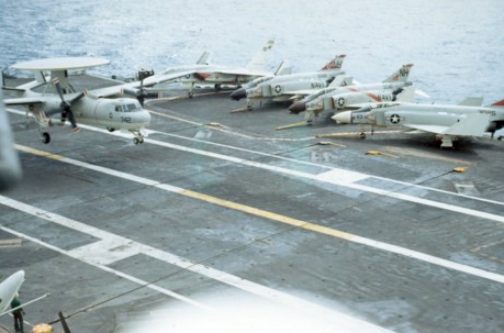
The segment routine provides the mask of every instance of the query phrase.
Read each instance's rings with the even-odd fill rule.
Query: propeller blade
[[[66,102],[63,95],[63,91],[60,83],[58,79],[54,79],[53,81],[53,85],[54,85],[59,96],[62,102],[66,104]]]

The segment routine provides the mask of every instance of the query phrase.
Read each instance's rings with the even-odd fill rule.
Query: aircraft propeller
[[[147,91],[144,86],[144,80],[149,77],[155,74],[153,70],[146,70],[142,69],[136,74],[136,79],[140,81],[140,88],[127,88],[123,89],[123,93],[134,97],[138,100],[142,107],[144,106],[144,100],[147,98],[157,98],[159,94]]]
[[[85,95],[83,92],[68,101],[64,99],[63,93],[63,89],[58,79],[54,79],[53,83],[59,96],[61,101],[60,106],[60,110],[62,122],[66,121],[67,117],[71,124],[71,126],[74,130],[78,130],[78,128],[73,111],[71,105],[80,99]]]

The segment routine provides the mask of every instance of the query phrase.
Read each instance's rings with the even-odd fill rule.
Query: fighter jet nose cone
[[[289,108],[289,110],[293,113],[298,113],[302,112],[306,110],[306,103],[299,101],[298,102],[294,102]]]
[[[230,96],[232,100],[239,100],[247,96],[245,87],[244,89],[243,87],[232,92]]]
[[[351,115],[351,111],[346,111],[338,113],[331,117],[336,123],[344,124],[348,124],[352,122]]]

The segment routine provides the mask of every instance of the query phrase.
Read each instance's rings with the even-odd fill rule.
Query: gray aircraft
[[[189,90],[188,94],[190,98],[193,96],[194,85],[198,84],[213,85],[216,91],[220,90],[223,85],[231,85],[236,87],[260,77],[274,75],[271,71],[267,70],[267,62],[274,44],[274,40],[268,40],[267,42],[250,61],[245,67],[235,67],[210,64],[209,59],[210,53],[204,52],[195,65],[190,65],[178,66],[167,69],[161,74],[175,74],[178,72],[190,72],[178,79],[181,83],[187,86]],[[157,85],[151,90],[156,91],[162,91],[167,89],[162,85]]]
[[[297,97],[301,97],[319,90],[328,86],[338,76],[344,74],[341,69],[345,55],[338,55],[317,72],[295,73],[296,74],[281,75],[256,81],[245,87],[235,90],[230,96],[233,100],[238,100],[247,97],[247,109],[251,110],[256,107],[260,107],[267,102],[282,102],[291,101]]]
[[[138,81],[127,83],[105,88],[79,92],[75,90],[68,78],[68,70],[84,70],[88,68],[109,64],[108,60],[99,58],[79,57],[55,58],[29,61],[16,64],[11,67],[18,69],[30,71],[35,73],[36,80],[13,88],[3,88],[22,94],[17,98],[4,99],[7,106],[26,106],[29,112],[41,128],[41,135],[43,143],[47,144],[52,140],[48,129],[52,124],[51,116],[59,115],[63,125],[68,119],[74,131],[78,131],[78,123],[106,128],[110,131],[123,130],[131,132],[134,136],[134,144],[143,143],[144,139],[143,129],[150,121],[150,114],[142,106],[144,87],[151,86],[161,82],[172,80],[186,74],[188,72],[179,72],[175,74],[166,74],[147,76],[154,73],[142,74]],[[122,97],[125,94],[133,94],[137,99]],[[104,97],[120,97],[113,99]],[[35,91],[42,89],[42,93]],[[51,91],[53,86],[56,91]],[[46,76],[47,71],[51,74]]]
[[[293,113],[298,113],[306,111],[305,118],[305,122],[309,124],[320,114],[325,111],[328,111],[336,113],[345,110],[353,110],[361,108],[367,105],[387,101],[394,101],[398,100],[405,101],[412,101],[413,96],[409,94],[405,94],[404,88],[413,85],[408,79],[412,64],[406,64],[382,82],[358,85],[342,85],[338,87],[329,87],[321,90],[314,94],[306,96],[305,98],[292,104],[289,109]]]
[[[453,141],[459,137],[483,137],[489,134],[493,137],[496,131],[504,127],[504,99],[485,107],[481,106],[482,98],[469,98],[457,105],[415,104],[416,103],[387,102],[365,107],[354,111],[345,111],[334,115],[332,119],[341,124],[356,124],[383,127],[400,127],[416,131],[436,134],[441,140],[441,147],[453,147]]]

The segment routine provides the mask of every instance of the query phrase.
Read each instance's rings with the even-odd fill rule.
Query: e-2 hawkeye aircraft
[[[247,98],[247,110],[251,110],[257,106],[261,107],[265,102],[281,102],[292,101],[297,97],[312,93],[326,87],[331,84],[336,77],[345,73],[341,69],[345,55],[338,55],[317,72],[307,72],[281,75],[262,80],[258,79],[245,87],[238,89],[231,93],[230,97],[234,100],[239,100],[243,98]]]
[[[209,61],[210,55],[206,50],[198,60],[195,65],[189,65],[177,66],[166,69],[162,74],[167,75],[175,74],[179,72],[187,72],[178,81],[189,88],[188,95],[191,99],[193,96],[194,86],[197,84],[214,85],[215,90],[219,91],[223,85],[230,85],[238,87],[257,78],[265,76],[272,76],[271,71],[267,70],[267,63],[272,49],[274,45],[274,40],[268,40],[267,42],[250,61],[245,67],[236,67],[212,64]],[[167,89],[161,85],[157,85],[150,90],[153,91],[162,91]]]
[[[106,128],[110,131],[121,130],[126,130],[134,134],[134,144],[143,143],[144,139],[143,128],[150,123],[150,114],[141,106],[145,93],[144,88],[163,82],[175,79],[192,72],[188,71],[181,71],[174,74],[166,74],[156,75],[152,72],[142,70],[137,81],[117,85],[110,87],[85,91],[76,91],[70,82],[68,71],[73,70],[82,70],[107,64],[108,60],[102,58],[82,57],[66,57],[35,60],[18,63],[12,66],[16,69],[30,71],[35,74],[35,80],[13,88],[2,88],[8,90],[14,90],[22,95],[17,98],[5,99],[5,105],[10,106],[26,106],[37,122],[41,130],[42,143],[47,144],[52,140],[48,129],[52,124],[51,116],[60,115],[62,125],[68,120],[74,131],[78,131],[78,123]],[[125,95],[134,95],[137,99],[121,97]],[[50,93],[52,84],[56,88],[56,93]],[[37,92],[33,89],[43,89],[42,92]],[[115,99],[105,97],[120,97]]]
[[[335,113],[346,110],[355,110],[367,105],[387,101],[395,101],[399,98],[402,101],[412,101],[413,96],[409,94],[404,95],[404,88],[411,86],[412,84],[408,79],[413,64],[405,64],[398,70],[381,82],[365,84],[360,84],[333,86],[322,89],[314,94],[306,96],[304,99],[294,102],[288,109],[293,113],[305,112],[305,124],[311,124],[315,118],[323,112],[327,111]]]
[[[504,127],[504,99],[485,107],[481,106],[482,98],[473,98],[466,99],[458,105],[445,105],[392,102],[379,103],[375,105],[364,107],[358,110],[338,113],[331,118],[340,124],[348,124],[371,125],[371,127],[402,127],[410,130],[436,134],[441,140],[441,147],[453,148],[453,141],[460,137],[483,137],[489,134],[493,137],[496,131]]]

